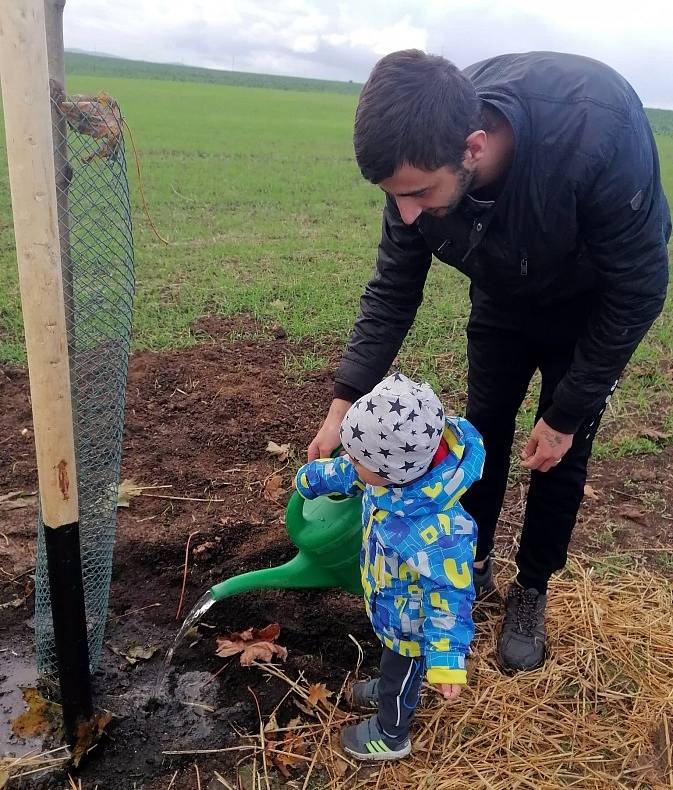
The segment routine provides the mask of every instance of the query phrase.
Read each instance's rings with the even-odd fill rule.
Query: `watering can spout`
[[[289,537],[299,550],[293,559],[281,566],[252,571],[227,579],[211,588],[210,593],[216,601],[238,594],[261,589],[322,588],[339,587],[355,594],[362,594],[359,566],[359,557],[362,538],[361,510],[362,506],[360,497],[337,499],[323,497],[310,501],[304,501],[296,491],[288,503],[286,514],[286,525]]]

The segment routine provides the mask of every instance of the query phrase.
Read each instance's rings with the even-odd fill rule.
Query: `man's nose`
[[[397,198],[396,200],[399,212],[402,219],[405,224],[410,225],[414,223],[421,213],[422,209],[414,200]]]

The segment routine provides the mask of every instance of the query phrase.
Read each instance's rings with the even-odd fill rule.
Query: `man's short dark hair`
[[[361,93],[355,117],[354,138],[355,155],[363,177],[376,184],[391,176],[404,163],[430,172],[446,165],[458,170],[463,160],[466,149],[466,138],[481,125],[481,103],[471,82],[454,64],[444,58],[411,49],[388,54],[376,64]]]

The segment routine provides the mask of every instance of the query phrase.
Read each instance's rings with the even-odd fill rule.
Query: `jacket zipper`
[[[524,277],[528,275],[528,257],[526,252],[522,251],[521,255],[520,264],[520,276]]]

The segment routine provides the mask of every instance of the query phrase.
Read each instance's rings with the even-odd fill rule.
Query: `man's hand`
[[[438,690],[445,700],[456,701],[461,692],[463,685],[451,684],[433,684],[434,688]]]
[[[309,462],[320,458],[328,458],[332,453],[340,444],[340,434],[339,430],[344,417],[351,406],[351,402],[341,399],[334,399],[331,405],[327,416],[318,432],[313,440],[310,444],[307,452]]]
[[[573,441],[573,434],[564,434],[554,430],[541,418],[535,426],[526,445],[521,454],[522,466],[531,470],[537,470],[541,472],[546,472],[559,463],[571,446]]]

